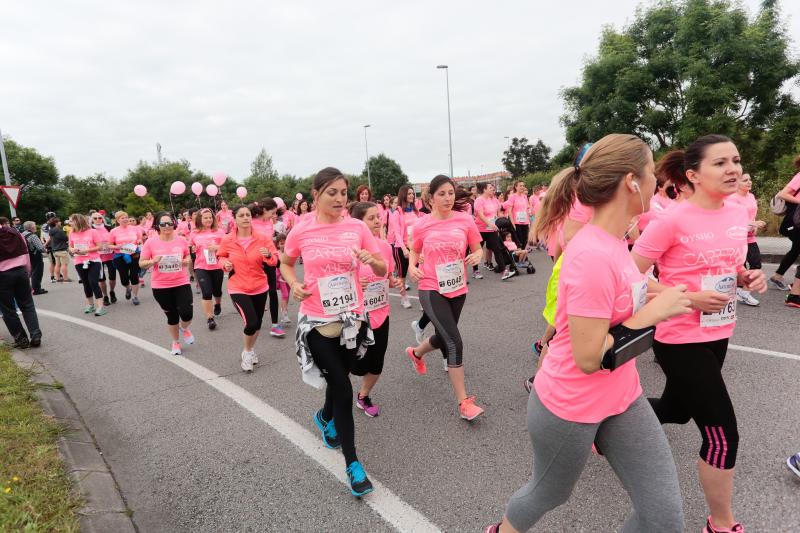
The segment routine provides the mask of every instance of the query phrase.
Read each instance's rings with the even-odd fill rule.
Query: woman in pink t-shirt
[[[224,275],[216,255],[220,244],[227,232],[219,227],[211,209],[203,208],[195,213],[194,225],[196,229],[189,235],[189,243],[194,253],[194,272],[202,294],[202,305],[206,316],[208,329],[214,330],[217,325],[214,317],[221,314],[221,307],[222,287]]]
[[[266,197],[249,206],[252,216],[252,229],[254,233],[259,233],[272,242],[274,238],[274,219],[279,207],[277,203],[273,198]],[[268,279],[268,283],[269,287],[268,291],[269,307],[271,322],[270,335],[274,337],[281,338],[285,337],[285,331],[279,320],[279,308],[280,304],[277,289],[277,264],[272,264],[264,263],[263,267]]]
[[[629,254],[624,236],[633,218],[646,210],[656,185],[652,153],[646,143],[632,135],[611,134],[594,143],[575,167],[547,194],[557,212],[567,212],[576,198],[594,210],[590,222],[577,232],[564,252],[558,289],[559,303],[556,315],[557,331],[528,400],[528,428],[533,446],[533,473],[530,481],[510,498],[503,523],[486,527],[486,533],[527,531],[548,511],[567,501],[583,470],[593,444],[602,452],[622,482],[634,505],[621,531],[678,533],[684,530],[682,503],[675,465],[664,433],[642,392],[635,361],[629,359],[647,350],[655,323],[689,311],[683,287],[673,288],[647,302],[647,283]],[[627,357],[619,359],[613,355],[626,345],[632,345]],[[641,346],[634,339],[646,340]]]
[[[97,235],[97,240],[100,247],[98,251],[100,257],[101,267],[99,282],[101,290],[103,294],[103,302],[106,307],[118,301],[114,290],[116,286],[116,269],[113,264],[114,253],[109,247],[109,232],[105,225],[105,220],[103,215],[98,212],[93,212],[90,220],[92,228]]]
[[[460,416],[470,421],[484,412],[475,402],[475,397],[467,394],[464,376],[463,355],[463,343],[457,325],[466,300],[467,288],[466,266],[478,265],[481,257],[480,235],[472,217],[463,211],[466,204],[465,198],[456,206],[456,188],[452,178],[438,174],[431,182],[428,189],[431,198],[432,212],[417,223],[413,232],[410,253],[409,276],[419,283],[420,304],[435,327],[435,334],[417,346],[406,348],[406,353],[419,376],[426,374],[427,370],[423,355],[439,348],[447,359],[448,374],[458,405]],[[471,254],[466,255],[467,248]]]
[[[684,151],[672,151],[659,160],[659,168],[664,169],[678,189],[692,189],[692,196],[653,221],[633,248],[633,256],[641,272],[647,272],[653,264],[659,264],[659,282],[664,286],[685,285],[692,309],[691,313],[675,317],[657,326],[653,350],[667,380],[661,398],[649,398],[660,422],[684,424],[694,419],[702,439],[697,467],[710,512],[706,528],[710,531],[738,531],[732,509],[733,483],[739,436],[735,413],[722,373],[728,343],[736,324],[736,286],[760,292],[767,290],[764,275],[760,270],[745,270],[746,246],[749,218],[743,206],[724,201],[738,190],[742,172],[739,153],[733,142],[723,135],[707,135],[698,139]]]
[[[220,208],[216,215],[217,224],[218,228],[222,230],[226,234],[232,230],[234,226],[234,218],[232,212],[229,208],[227,203],[223,200],[220,203]],[[194,227],[199,227],[196,223]]]
[[[132,299],[133,305],[139,305],[138,293],[140,285],[139,274],[140,270],[139,259],[139,252],[142,241],[142,235],[139,228],[133,225],[126,212],[119,211],[114,214],[117,226],[109,232],[109,247],[115,251],[113,262],[116,269],[119,274],[121,285],[126,288],[125,299]]]
[[[793,163],[797,172],[785,187],[776,195],[786,203],[786,210],[779,229],[780,234],[790,239],[792,244],[790,249],[783,257],[775,273],[769,279],[769,287],[785,291],[791,290],[784,280],[784,275],[795,262],[800,255],[800,224],[795,224],[795,212],[800,202],[800,156],[797,156]],[[797,291],[793,290],[791,295],[787,296],[787,305],[800,308],[800,296],[796,295]],[[796,284],[800,279],[800,268],[795,271]]]
[[[84,313],[89,314],[94,313],[95,316],[104,316],[107,312],[104,306],[103,295],[99,282],[102,269],[102,265],[98,251],[101,243],[96,232],[90,225],[88,219],[82,214],[72,214],[69,220],[72,230],[69,235],[69,253],[73,255],[76,269],[80,278],[87,303]]]
[[[150,238],[142,247],[140,257],[140,266],[145,269],[152,266],[151,285],[153,296],[167,317],[167,328],[172,341],[170,351],[174,355],[182,355],[181,340],[187,345],[193,344],[195,339],[189,328],[193,317],[193,298],[188,271],[191,261],[190,251],[186,239],[176,234],[175,227],[176,223],[170,213],[163,211],[155,216],[154,220],[158,238]]]
[[[401,306],[407,309],[412,307],[406,291],[411,288],[406,281],[409,263],[408,244],[412,236],[413,229],[421,215],[417,206],[416,196],[414,190],[411,186],[405,185],[398,190],[398,205],[394,215],[389,215],[395,219],[390,221],[395,237],[388,240],[394,247],[395,262],[398,266],[398,276],[402,284],[400,289],[401,301]]]
[[[526,246],[528,239],[531,212],[528,200],[526,187],[523,181],[518,181],[514,183],[513,190],[504,204],[507,214],[515,229],[515,240],[519,246]]]
[[[360,264],[368,265],[375,276],[386,276],[387,268],[381,250],[371,232],[361,220],[341,217],[341,211],[347,203],[348,181],[338,168],[328,167],[316,173],[312,186],[316,209],[311,218],[294,229],[287,237],[281,260],[281,274],[290,286],[295,299],[300,301],[296,338],[297,355],[305,382],[319,388],[327,384],[324,407],[316,412],[313,419],[327,448],[341,447],[352,494],[359,497],[374,489],[356,455],[352,406],[353,392],[349,374],[357,362],[375,342],[369,319],[364,309],[364,295],[359,279]],[[303,260],[303,281],[299,279],[294,265],[301,256]]]
[[[495,196],[495,188],[493,184],[484,182],[477,185],[479,195],[473,205],[476,225],[485,244],[487,252],[485,264],[491,262],[488,251],[492,253],[497,264],[494,271],[502,274],[501,280],[504,281],[516,275],[517,271],[506,265],[499,238],[499,232],[495,223],[502,203]]]
[[[748,246],[746,260],[744,266],[752,270],[761,270],[762,264],[760,250],[757,242],[756,235],[759,229],[766,227],[766,222],[760,220],[756,220],[758,212],[758,202],[754,195],[750,192],[752,188],[752,179],[750,175],[745,173],[742,176],[736,193],[728,197],[726,201],[737,203],[743,206],[747,210],[749,222],[748,226],[747,245]],[[758,306],[760,303],[750,292],[740,287],[737,287],[737,301],[746,305],[753,306]]]

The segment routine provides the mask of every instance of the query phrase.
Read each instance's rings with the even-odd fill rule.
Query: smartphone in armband
[[[611,328],[608,333],[612,335],[614,342],[613,346],[605,352],[601,361],[601,369],[613,371],[648,350],[653,346],[654,337],[656,328],[653,326],[647,328],[637,329],[630,329],[620,324]]]

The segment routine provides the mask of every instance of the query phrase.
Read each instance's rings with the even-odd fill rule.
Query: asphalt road
[[[262,364],[249,376],[239,370],[241,320],[225,297],[218,330],[209,333],[201,319],[193,329],[198,342],[184,351],[184,358],[210,370],[194,374],[147,349],[147,345],[110,331],[100,332],[51,314],[41,316],[45,344],[35,354],[64,385],[97,440],[119,484],[140,532],[239,531],[382,531],[423,529],[409,515],[420,516],[442,531],[473,532],[501,518],[507,498],[528,479],[532,453],[525,423],[527,397],[521,381],[532,373],[531,343],[545,328],[540,312],[550,266],[543,254],[534,257],[538,272],[501,283],[496,274],[472,281],[462,321],[468,388],[486,409],[486,415],[470,424],[460,419],[438,354],[428,356],[429,375],[417,377],[402,352],[414,339],[408,323],[419,316],[418,306],[406,311],[392,298],[392,328],[384,373],[372,396],[383,412],[373,420],[356,411],[356,445],[368,474],[384,485],[362,501],[351,497],[347,488],[322,465],[329,464],[341,475],[345,465],[340,453],[327,450],[290,428],[288,438],[274,429],[266,403],[315,436],[311,415],[322,403],[323,393],[302,383],[293,348],[293,329],[284,340],[263,336],[256,346]],[[800,482],[784,466],[785,457],[800,450],[800,360],[730,349],[724,372],[737,412],[741,437],[735,492],[736,517],[752,532],[800,531]],[[616,531],[629,511],[629,499],[604,459],[592,456],[569,502],[544,518],[534,531]],[[164,317],[146,288],[138,308],[121,299],[104,318],[82,315],[83,299],[80,284],[49,284],[50,293],[36,298],[38,308],[110,328],[168,348]],[[742,308],[733,344],[792,354],[800,353],[797,333],[800,311],[782,306],[783,293],[772,291],[763,296],[761,308]],[[665,427],[680,475],[688,531],[701,531],[707,511],[694,467],[700,442],[695,425]],[[660,394],[664,376],[648,353],[638,363],[645,394]],[[394,521],[387,509],[408,520]],[[195,316],[203,315],[196,299]]]

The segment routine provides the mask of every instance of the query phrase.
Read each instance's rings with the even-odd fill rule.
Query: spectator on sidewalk
[[[50,227],[49,234],[49,244],[56,261],[56,274],[58,282],[71,282],[68,271],[70,262],[68,248],[68,235],[62,228],[60,218],[54,217],[47,222]]]
[[[51,282],[56,282],[55,274],[56,260],[49,243],[50,238],[49,235],[50,228],[49,221],[56,216],[54,212],[48,212],[45,216],[45,222],[41,227],[40,239],[44,244],[46,252],[49,256],[49,273]]]
[[[12,220],[11,225],[21,233],[23,230],[23,226],[19,217],[13,217]]]
[[[36,234],[36,224],[32,221],[26,221],[23,225],[23,230],[22,234],[27,243],[31,265],[31,283],[34,295],[46,294],[48,291],[41,288],[41,283],[44,267],[44,261],[43,256],[45,252],[45,246]]]
[[[774,275],[769,278],[768,283],[770,287],[785,291],[789,291],[789,287],[784,280],[784,275],[795,262],[800,254],[800,224],[795,224],[795,212],[800,201],[800,154],[794,159],[794,165],[797,171],[789,183],[776,195],[786,202],[786,211],[778,232],[792,240],[792,245],[781,261]]]
[[[41,343],[42,336],[32,295],[31,285],[29,280],[30,260],[26,240],[17,230],[11,227],[8,219],[2,217],[0,221],[0,311],[7,328],[13,339],[13,347],[19,348],[38,347]],[[16,311],[16,305],[21,310],[23,318],[28,329],[27,334]]]

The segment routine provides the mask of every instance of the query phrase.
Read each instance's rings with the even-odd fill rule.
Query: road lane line
[[[323,467],[341,482],[349,487],[343,465],[341,452],[324,448],[319,437],[248,391],[209,369],[185,357],[171,355],[168,350],[148,341],[119,330],[53,311],[37,308],[37,314],[68,322],[91,329],[133,345],[177,366],[211,386],[238,404],[278,432],[305,454]],[[376,491],[364,497],[363,501],[398,531],[405,532],[441,533],[440,529],[424,516],[378,481],[370,477]]]
[[[800,355],[774,351],[732,344],[729,344],[727,348],[735,350],[776,357],[800,361]]]

